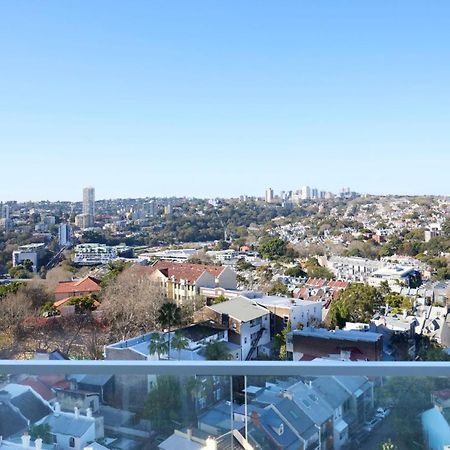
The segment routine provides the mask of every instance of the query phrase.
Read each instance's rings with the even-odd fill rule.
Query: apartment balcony
[[[430,363],[363,363],[311,362],[300,363],[255,361],[248,362],[120,361],[14,361],[0,361],[0,450],[50,449],[81,450],[86,448],[127,450],[154,449],[170,450],[223,449],[358,449],[379,450],[389,439],[401,449],[443,448],[450,443],[450,364],[442,362]]]

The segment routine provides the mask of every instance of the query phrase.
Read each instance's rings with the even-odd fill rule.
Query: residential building
[[[248,360],[256,358],[259,354],[269,354],[268,344],[270,343],[270,313],[267,309],[260,306],[253,300],[250,300],[244,297],[238,297],[215,305],[206,306],[195,314],[195,321],[213,320],[215,322],[224,325],[228,330],[228,341],[241,346],[242,360]]]
[[[157,260],[177,262],[186,262],[198,253],[198,249],[168,249],[170,250],[165,250],[153,252],[147,252],[139,254],[139,259],[143,260],[152,261]]]
[[[302,330],[294,330],[288,334],[287,343],[287,351],[292,354],[293,361],[310,360],[317,358],[327,358],[345,360],[356,360],[379,361],[383,360],[383,337],[381,333],[337,330],[328,330],[320,328],[306,328]]]
[[[333,256],[323,261],[325,266],[334,273],[337,279],[342,280],[358,282],[366,282],[373,273],[385,266],[383,262],[375,260],[371,260],[358,257],[347,257]]]
[[[27,260],[31,261],[33,265],[33,271],[36,273],[40,266],[40,262],[45,252],[46,247],[45,243],[38,243],[34,244],[29,244],[21,246],[15,251],[13,251],[12,257],[13,267],[20,265]]]
[[[60,223],[58,227],[58,242],[60,247],[67,247],[71,245],[72,241],[72,231],[71,226],[67,223]]]
[[[91,228],[94,226],[95,218],[95,189],[92,187],[87,187],[83,189],[83,216],[85,216],[85,224],[84,228]]]
[[[283,330],[289,322],[293,329],[319,325],[322,320],[322,301],[314,301],[302,300],[278,296],[265,295],[257,293],[244,293],[245,297],[255,302],[259,305],[270,311],[271,321],[271,335],[274,336]]]
[[[54,291],[55,299],[57,301],[69,298],[70,297],[78,297],[96,294],[100,293],[101,289],[100,281],[91,276],[87,276],[81,279],[70,281],[65,281],[59,282]]]
[[[300,191],[300,196],[301,200],[307,200],[311,199],[311,188],[308,186],[303,186]]]
[[[197,264],[177,263],[166,261],[159,261],[150,268],[138,268],[145,272],[157,283],[164,289],[168,298],[176,301],[181,304],[187,300],[192,300],[200,296],[200,288],[213,288],[220,287],[226,289],[237,289],[236,273],[228,267]]]
[[[73,263],[78,266],[93,266],[107,264],[118,258],[122,255],[130,252],[130,247],[124,245],[114,246],[108,246],[104,244],[90,243],[88,244],[80,244],[75,247],[75,254],[73,258]]]
[[[411,287],[418,287],[421,283],[421,273],[411,267],[391,266],[381,268],[371,274],[368,278],[368,283],[372,286],[379,287],[383,282],[387,282],[391,286],[401,285]]]

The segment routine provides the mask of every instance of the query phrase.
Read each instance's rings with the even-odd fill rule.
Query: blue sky
[[[0,4],[0,200],[80,199],[83,185],[95,185],[98,198],[180,195],[205,197],[263,193],[265,187],[294,190],[305,184],[335,191],[344,186],[371,193],[450,194],[449,174],[450,160],[450,1],[422,1],[322,0],[298,1],[235,0],[87,1],[50,0],[39,2],[16,0]]]

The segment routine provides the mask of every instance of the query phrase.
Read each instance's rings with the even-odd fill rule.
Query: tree
[[[176,332],[173,337],[171,341],[171,344],[174,349],[178,351],[178,360],[182,359],[181,358],[181,351],[186,349],[187,348],[188,348],[189,341],[185,338],[181,332]]]
[[[263,257],[267,259],[274,260],[286,255],[288,247],[287,242],[277,237],[274,237],[263,240],[259,247],[259,251]]]
[[[306,262],[305,267],[308,277],[312,278],[327,279],[334,279],[335,277],[331,271],[325,267],[320,266],[318,260],[315,258],[311,258]]]
[[[170,360],[171,341],[170,336],[172,326],[175,326],[181,323],[182,317],[182,313],[181,308],[177,306],[174,302],[168,301],[164,302],[158,311],[158,322],[163,328],[167,328],[169,337],[169,342],[168,355]]]
[[[28,433],[32,441],[34,441],[39,438],[42,439],[43,443],[48,444],[53,444],[53,436],[52,434],[50,425],[46,424],[41,424],[39,425],[33,425],[29,428]]]
[[[356,322],[369,323],[374,314],[383,304],[383,298],[379,291],[374,287],[356,283],[351,285],[345,290],[341,294],[338,299],[332,302],[328,318],[331,328],[339,327],[340,328],[344,327],[346,322]]]
[[[292,331],[292,329],[291,322],[289,321],[284,329],[279,334],[275,335],[274,344],[275,350],[278,355],[278,359],[282,361],[287,359],[287,334]]]
[[[227,299],[222,293],[221,295],[220,295],[212,300],[212,304],[214,305],[222,303],[228,300]]]
[[[150,342],[148,347],[149,351],[149,354],[153,355],[156,353],[158,357],[158,360],[160,360],[161,355],[167,353],[168,351],[169,345],[164,335],[155,332],[151,334],[150,338]]]
[[[276,295],[280,294],[285,296],[289,295],[289,290],[287,285],[279,281],[278,281],[274,283],[269,292],[269,295]]]
[[[231,358],[228,348],[225,342],[221,341],[212,341],[207,344],[204,350],[204,355],[207,360],[230,360]]]
[[[285,275],[288,276],[298,278],[307,276],[306,272],[304,271],[301,265],[296,265],[296,266],[289,268],[285,271]]]
[[[131,268],[124,271],[103,290],[102,295],[102,301],[99,309],[109,326],[110,340],[115,341],[128,339],[137,335],[143,334],[150,330],[157,328],[159,310],[164,301],[164,294],[160,286],[156,284],[146,274]]]

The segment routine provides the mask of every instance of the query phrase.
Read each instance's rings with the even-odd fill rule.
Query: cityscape
[[[3,50],[0,85],[0,450],[450,450],[450,208],[448,139],[450,3],[438,2],[282,2],[185,2],[63,2],[50,0],[31,3],[17,1],[0,3],[0,42]]]

